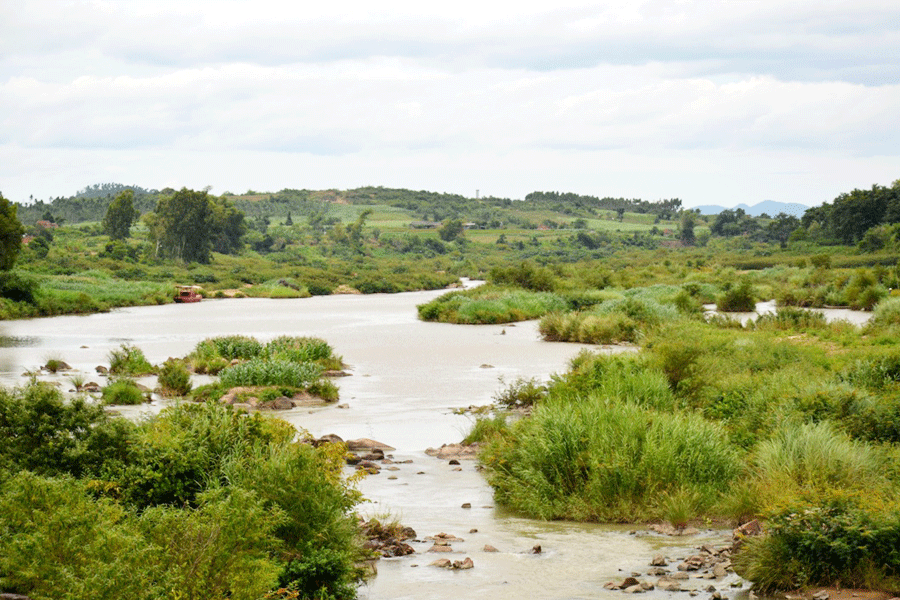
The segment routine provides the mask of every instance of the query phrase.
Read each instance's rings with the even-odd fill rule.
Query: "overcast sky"
[[[212,193],[258,190],[350,188],[368,185],[517,198],[536,190],[649,199],[680,197],[685,205],[755,203],[766,199],[815,205],[852,189],[889,184],[900,177],[900,2],[893,0],[570,1],[328,2],[148,0],[83,2],[0,0],[0,192],[13,201],[70,195],[93,183],[115,182],[152,188],[212,186]]]

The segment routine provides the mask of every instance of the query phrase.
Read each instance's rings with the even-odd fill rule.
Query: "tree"
[[[22,237],[25,231],[23,226],[17,217],[17,206],[8,200],[0,192],[0,271],[8,271],[12,269],[21,249],[22,243]]]
[[[695,223],[695,213],[692,211],[685,211],[682,215],[680,231],[680,235],[679,236],[682,243],[686,245],[693,245],[695,242],[695,235],[694,231]]]
[[[188,262],[209,263],[212,241],[213,209],[212,204],[206,192],[184,188],[169,196],[161,196],[157,205],[158,227],[157,234],[161,236],[159,242],[164,255]]]
[[[450,219],[438,230],[438,234],[441,239],[448,242],[455,240],[463,236],[464,228],[463,222],[459,219]]]
[[[111,240],[124,240],[129,236],[131,224],[137,219],[139,215],[133,204],[133,190],[127,189],[116,195],[108,208],[102,224],[104,233],[108,235]]]

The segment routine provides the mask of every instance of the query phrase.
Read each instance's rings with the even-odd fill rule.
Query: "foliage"
[[[22,237],[25,231],[23,226],[17,217],[17,205],[12,203],[0,194],[0,271],[8,271],[13,268],[22,246]]]
[[[112,600],[123,597],[150,600],[161,596],[156,577],[151,568],[153,550],[136,531],[133,523],[125,521],[126,512],[111,501],[93,501],[85,491],[83,483],[69,478],[47,479],[26,471],[15,476],[0,487],[0,568],[0,589],[11,590],[37,600],[59,598]]]
[[[251,359],[249,361],[228,367],[219,373],[222,384],[229,387],[248,386],[286,386],[307,389],[317,382],[323,373],[322,367],[314,363],[298,363],[281,359],[266,360],[262,359]]]
[[[121,240],[125,239],[129,236],[131,225],[136,221],[139,216],[138,211],[134,208],[133,203],[134,194],[133,190],[127,189],[119,193],[110,204],[104,217],[102,225],[104,232],[109,236],[111,240]]]
[[[32,277],[21,272],[13,271],[0,271],[0,297],[6,298],[15,302],[23,302],[34,305],[39,286],[38,282]]]
[[[125,454],[130,427],[128,422],[109,418],[101,406],[88,403],[82,396],[66,401],[55,387],[47,383],[32,380],[24,387],[11,390],[0,389],[0,437],[5,441],[0,446],[0,473],[4,468],[13,471],[25,469],[41,474],[51,475],[66,474],[82,476],[98,472],[108,460],[113,460]]]
[[[169,358],[163,363],[158,372],[158,382],[164,395],[177,396],[185,396],[190,392],[192,385],[190,379],[190,374],[183,360]]]
[[[523,378],[519,378],[508,385],[494,396],[495,402],[506,408],[516,408],[531,407],[547,396],[547,386],[541,383],[535,378],[527,379]]]
[[[136,405],[149,401],[149,399],[135,381],[125,378],[118,378],[111,382],[103,388],[101,398],[104,404],[109,405]]]
[[[718,487],[732,480],[738,474],[739,462],[722,429],[695,415],[657,412],[596,394],[573,401],[558,400],[537,405],[531,417],[515,423],[503,439],[489,443],[483,455],[498,500],[528,515],[543,518],[569,518],[618,521],[653,517],[659,510],[655,500],[658,494],[688,486],[696,490],[706,505],[713,501]]]
[[[736,286],[731,287],[716,301],[717,309],[724,312],[753,312],[755,309],[756,300],[751,282],[746,277]]]
[[[108,358],[110,362],[109,372],[114,375],[127,376],[136,376],[150,374],[154,372],[154,368],[147,360],[143,353],[139,348],[127,344],[123,344],[117,349],[110,350]]]
[[[534,292],[490,285],[484,285],[473,289],[449,293],[418,307],[419,317],[424,320],[451,323],[480,324],[497,324],[514,322],[537,318],[553,310],[562,310],[565,306],[565,301],[557,295],[546,292]]]
[[[746,540],[746,546],[734,559],[735,570],[741,575],[752,580],[756,588],[766,593],[835,583],[852,588],[897,589],[900,578],[900,520],[895,506],[878,510],[859,498],[838,496],[819,504],[800,502],[793,503],[769,519],[767,536]]]

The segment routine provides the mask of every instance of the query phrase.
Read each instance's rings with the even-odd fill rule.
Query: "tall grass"
[[[833,489],[854,490],[865,490],[876,495],[886,487],[884,458],[871,446],[855,441],[838,432],[827,422],[811,424],[785,423],[771,439],[761,442],[755,452],[753,463],[757,482],[761,493],[770,495],[769,504],[774,506],[792,495],[821,494]]]
[[[286,386],[307,389],[317,382],[323,373],[322,367],[313,363],[297,363],[284,360],[273,360],[253,359],[249,361],[228,367],[219,373],[221,383],[229,387],[248,386]]]
[[[584,520],[625,521],[660,516],[659,495],[674,489],[691,488],[702,498],[697,507],[709,506],[716,496],[718,486],[726,485],[738,474],[739,462],[722,429],[696,415],[657,412],[631,404],[622,404],[591,395],[574,402],[554,401],[539,405],[531,417],[516,423],[502,439],[488,444],[483,456],[490,470],[489,479],[500,501],[528,515],[540,518],[572,518]]]
[[[452,292],[418,307],[418,313],[421,320],[466,324],[494,324],[514,322],[538,318],[552,311],[563,311],[566,307],[566,301],[558,295],[548,292],[537,292],[485,285],[474,289],[460,292]]]

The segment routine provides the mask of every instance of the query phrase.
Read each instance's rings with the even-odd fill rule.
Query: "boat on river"
[[[202,296],[199,292],[200,288],[197,286],[176,286],[176,292],[174,298],[174,302],[179,303],[188,303],[199,302],[202,300]]]

